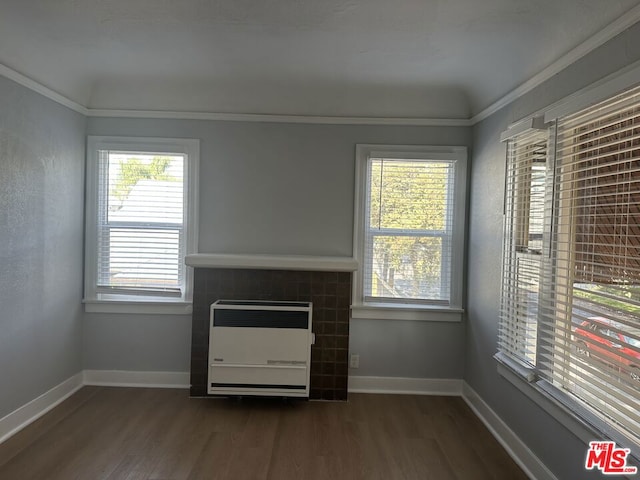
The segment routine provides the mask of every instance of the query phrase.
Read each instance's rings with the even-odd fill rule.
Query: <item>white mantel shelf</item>
[[[358,269],[358,263],[353,257],[318,256],[280,255],[252,255],[199,253],[186,256],[185,261],[186,265],[196,268],[212,268],[286,270],[311,271],[352,272]]]

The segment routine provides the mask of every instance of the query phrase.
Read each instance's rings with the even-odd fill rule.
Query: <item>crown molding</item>
[[[529,92],[567,67],[624,31],[639,21],[640,21],[640,4],[627,12],[585,41],[562,56],[543,70],[507,94],[469,119],[471,125],[474,125],[487,118],[502,108]]]
[[[88,117],[110,117],[133,118],[164,119],[205,120],[274,123],[321,124],[346,125],[387,125],[410,126],[445,126],[462,127],[471,125],[469,119],[429,118],[372,117],[326,116],[296,115],[264,114],[226,113],[169,111],[139,110],[97,109],[88,109]]]
[[[90,111],[84,106],[62,95],[39,83],[16,71],[0,63],[0,75],[5,77],[62,105],[87,117]]]
[[[413,118],[391,117],[362,117],[290,115],[200,112],[106,109],[98,109],[86,107],[52,90],[5,65],[0,64],[0,75],[5,77],[60,104],[88,117],[102,117],[164,119],[232,121],[241,122],[282,123],[307,124],[346,125],[415,126],[458,127],[466,127],[471,126],[470,120],[462,118]]]
[[[451,118],[422,118],[322,116],[263,114],[139,110],[105,109],[89,108],[66,97],[16,71],[0,63],[0,74],[56,102],[88,117],[106,117],[164,119],[207,120],[250,122],[344,125],[427,126],[456,127],[473,126],[532,90],[570,65],[640,21],[640,4],[627,12],[585,41],[565,54],[543,70],[478,113],[467,119]]]

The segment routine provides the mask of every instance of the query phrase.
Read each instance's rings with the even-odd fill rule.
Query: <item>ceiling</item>
[[[89,108],[298,115],[439,118],[468,118],[479,113],[639,4],[638,0],[179,0],[2,0],[0,7],[0,63]]]

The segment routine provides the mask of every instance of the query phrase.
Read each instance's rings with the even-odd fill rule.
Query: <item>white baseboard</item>
[[[51,410],[78,390],[83,386],[83,378],[82,371],[52,388],[48,391],[2,418],[0,420],[0,444]]]
[[[462,397],[476,415],[479,418],[512,458],[532,480],[558,480],[553,474],[526,445],[472,388],[464,381],[462,391]]]
[[[439,395],[460,396],[462,393],[462,380],[458,379],[434,379],[389,377],[357,376],[350,376],[348,380],[348,391],[351,393],[370,393],[393,394],[434,395]]]
[[[101,386],[128,387],[165,388],[190,388],[190,372],[171,372],[137,371],[103,370],[86,370],[83,372],[84,378],[84,385]]]
[[[389,377],[351,376],[349,380],[349,393],[358,393],[437,395],[461,396],[498,441],[532,480],[558,480],[553,474],[533,453],[526,445],[468,384],[459,379],[432,379]],[[0,419],[0,444],[7,439],[52,409],[85,385],[125,387],[170,388],[190,388],[190,372],[156,372],[105,370],[85,370],[75,375],[4,417]]]

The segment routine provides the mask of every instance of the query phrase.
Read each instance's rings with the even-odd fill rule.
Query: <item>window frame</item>
[[[86,312],[113,313],[168,314],[189,314],[192,310],[193,286],[193,269],[184,264],[184,257],[179,260],[183,269],[183,283],[180,296],[162,296],[116,293],[100,293],[97,286],[98,266],[98,244],[100,188],[99,153],[105,150],[118,150],[145,153],[185,154],[183,185],[184,191],[184,212],[183,216],[184,256],[197,252],[198,232],[198,182],[200,141],[196,139],[153,137],[101,136],[87,136],[87,146],[85,216],[85,256],[84,307]]]
[[[354,256],[360,267],[354,272],[352,318],[458,322],[463,320],[463,285],[467,176],[467,147],[461,146],[391,145],[365,144],[356,144],[356,157],[353,247]],[[450,161],[454,164],[453,176],[453,209],[450,213],[452,217],[450,295],[449,304],[419,303],[413,300],[402,301],[401,299],[390,302],[366,301],[364,290],[365,286],[364,271],[365,265],[366,217],[369,211],[367,203],[368,187],[368,171],[371,158],[428,160],[435,161]]]
[[[530,365],[500,349],[494,357],[497,361],[498,373],[513,384],[552,416],[572,431],[586,443],[595,439],[613,440],[620,445],[631,449],[631,462],[637,464],[640,459],[640,445],[621,431],[590,410],[597,410],[597,406],[586,407],[582,402],[543,376],[545,371],[536,365]],[[619,74],[573,95],[573,96],[549,107],[542,118],[539,112],[515,124],[502,134],[501,140],[504,141],[546,122],[546,127],[550,134],[550,143],[548,153],[548,161],[553,179],[551,184],[554,191],[548,194],[554,203],[551,213],[545,216],[545,245],[543,249],[543,258],[551,257],[548,242],[561,232],[557,231],[562,227],[556,218],[564,207],[556,190],[558,184],[554,175],[558,175],[556,168],[556,143],[558,139],[557,126],[558,121],[591,106],[614,98],[638,86],[636,74],[634,81],[621,85],[621,79],[629,79],[629,71],[624,71]],[[551,275],[553,284],[564,286],[569,279],[557,279],[556,269],[545,274]],[[503,252],[503,265],[505,265],[507,252]],[[510,219],[505,216],[505,222],[516,221]],[[572,196],[566,202],[574,201]],[[510,180],[506,176],[505,185]],[[507,201],[505,188],[505,207]],[[543,323],[542,328],[549,327]],[[573,246],[572,252],[577,249]],[[541,322],[537,317],[536,322]]]

